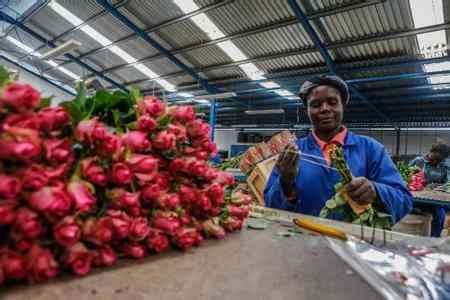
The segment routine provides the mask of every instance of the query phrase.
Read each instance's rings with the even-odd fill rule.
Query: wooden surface
[[[306,234],[299,234],[293,237],[282,237],[276,234],[287,229],[278,223],[272,223],[269,228],[260,231],[245,229],[240,233],[230,235],[223,241],[208,241],[203,246],[184,253],[173,251],[162,255],[150,257],[139,262],[133,261],[122,262],[120,266],[102,270],[83,278],[68,276],[45,284],[28,287],[17,287],[0,292],[0,299],[29,300],[49,300],[62,299],[66,300],[99,299],[265,299],[362,299],[368,300],[381,298],[377,293],[330,250],[328,242],[325,238]]]

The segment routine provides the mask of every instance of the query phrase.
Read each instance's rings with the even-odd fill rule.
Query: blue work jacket
[[[383,145],[371,138],[354,134],[349,131],[343,146],[345,158],[354,177],[365,177],[374,183],[378,198],[391,216],[393,225],[412,210],[412,197],[394,164]],[[280,183],[280,175],[278,169],[274,168],[267,183],[264,194],[266,206],[279,209],[287,210],[309,215],[318,216],[326,201],[334,195],[334,185],[341,180],[340,176],[336,171],[299,159],[298,164],[298,174],[295,180],[295,187],[297,194],[297,199],[293,201],[287,200]],[[307,137],[296,140],[299,150],[304,153],[323,157],[321,150],[311,133]]]

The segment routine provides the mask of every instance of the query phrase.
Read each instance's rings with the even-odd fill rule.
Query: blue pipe
[[[48,40],[36,32],[26,26],[21,22],[0,11],[0,20],[2,20],[18,27],[46,45],[56,49],[57,45],[53,42]],[[106,81],[110,83],[114,86],[127,92],[129,90],[124,86],[111,79],[80,60],[74,56],[68,53],[63,55],[68,59],[73,61],[97,76],[102,78]]]
[[[210,115],[209,113],[210,120],[211,136],[211,140],[214,141],[215,137],[216,118],[217,105],[216,104],[216,99],[214,99],[211,101],[210,110]]]
[[[204,89],[210,93],[217,93],[220,91],[218,89],[210,85],[207,80],[203,78],[191,68],[186,65],[182,62],[168,50],[152,38],[143,30],[139,27],[127,17],[123,14],[106,0],[96,0],[97,3],[119,20],[134,32],[141,38],[166,57],[178,67],[195,79],[195,80],[199,82],[203,89]],[[239,105],[245,105],[235,100]]]
[[[65,88],[64,86],[60,85],[46,77],[36,72],[31,69],[16,62],[10,59],[3,55],[0,55],[0,59],[2,59],[18,67],[43,80],[51,85],[56,87],[61,90],[73,96],[77,95],[73,92]]]

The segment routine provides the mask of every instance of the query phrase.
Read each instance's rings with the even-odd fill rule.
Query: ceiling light
[[[280,90],[276,90],[272,91],[274,92],[280,96],[294,96],[296,95],[291,92],[287,90],[283,89],[278,89]]]
[[[264,82],[258,83],[262,86],[268,89],[278,88],[281,86],[276,83],[271,81],[267,82]]]
[[[272,114],[283,114],[285,113],[284,109],[269,109],[265,110],[249,110],[245,111],[246,114],[251,115],[255,115]]]
[[[208,100],[202,99],[195,99],[194,101],[197,103],[201,104],[205,104],[210,105],[210,102]]]
[[[224,99],[234,97],[236,96],[236,93],[232,92],[226,92],[222,93],[212,94],[206,95],[202,95],[194,97],[194,100],[199,100],[203,99],[205,100]]]
[[[18,40],[10,36],[7,36],[6,39],[10,42],[12,43],[19,48],[20,48],[29,54],[30,54],[37,57],[41,57],[41,54],[37,52],[34,52],[34,49],[31,48],[24,44]]]
[[[186,98],[190,98],[194,96],[193,95],[189,93],[184,92],[180,92],[176,94],[178,95],[178,96]]]
[[[82,20],[73,14],[55,1],[51,1],[48,5],[48,6],[75,26],[80,26],[82,23],[83,25],[83,20]]]
[[[85,25],[81,27],[80,26],[80,30],[87,34],[89,36],[97,42],[103,46],[106,46],[111,44],[113,42],[107,38],[103,35],[90,26],[89,25]]]
[[[195,2],[191,0],[173,0],[174,3],[186,14],[190,13],[199,9],[199,8]]]
[[[121,58],[125,61],[130,64],[134,63],[138,60],[137,59],[128,54],[128,53],[119,47],[117,46],[112,46],[108,48],[109,50]]]
[[[167,81],[168,80],[162,79],[155,79],[155,81],[159,84],[166,90],[170,92],[175,92],[176,90],[176,89],[175,85],[172,84]]]
[[[55,48],[51,49],[42,55],[41,59],[45,59],[46,60],[54,58],[65,54],[81,46],[81,43],[73,39],[70,39],[70,40],[60,45]]]
[[[289,96],[287,97],[286,98],[286,99],[291,100],[300,100],[300,97],[296,96]]]
[[[210,19],[206,14],[202,13],[191,17],[192,21],[202,30],[207,34],[209,38],[213,40],[225,37],[225,35]]]
[[[233,61],[240,61],[248,59],[248,58],[232,41],[228,40],[227,41],[221,42],[216,45],[223,50]]]

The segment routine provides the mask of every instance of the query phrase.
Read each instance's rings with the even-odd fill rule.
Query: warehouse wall
[[[0,59],[0,64],[12,69],[19,70],[19,81],[30,84],[40,91],[43,97],[54,96],[54,102],[66,101],[73,99],[73,96],[59,89],[36,76],[22,69],[20,69],[16,66],[11,64],[3,59]]]
[[[234,130],[216,130],[215,133],[215,141],[219,150],[225,151],[229,151],[229,146],[237,143],[238,132]]]

